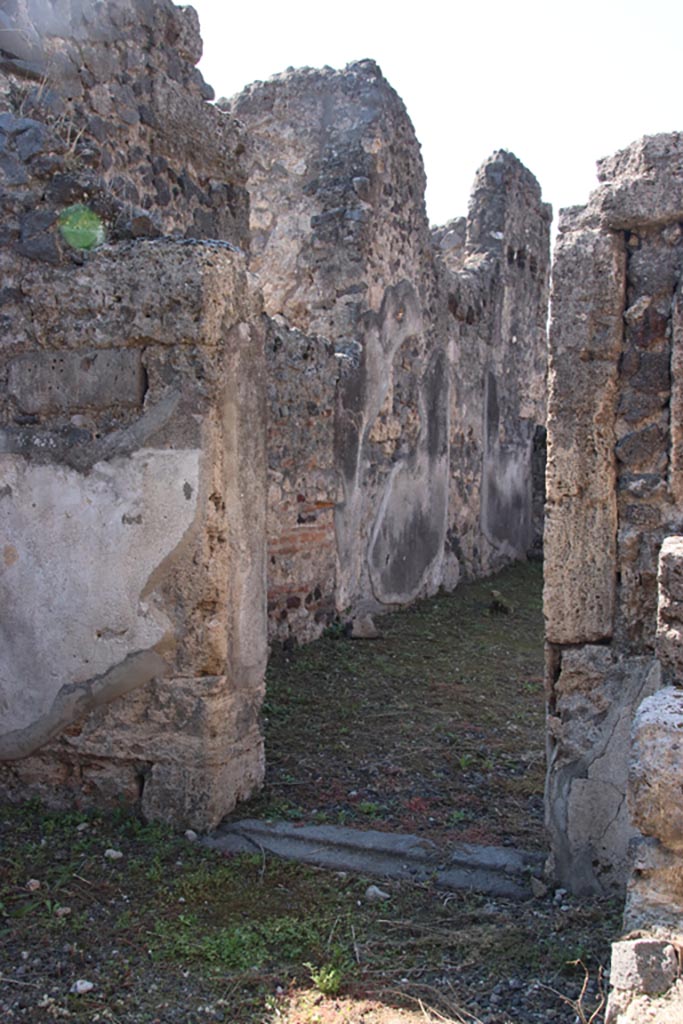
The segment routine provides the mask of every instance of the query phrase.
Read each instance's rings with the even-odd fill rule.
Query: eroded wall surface
[[[433,232],[444,267],[448,310],[450,393],[450,479],[448,544],[451,554],[451,574],[478,577],[542,550],[546,392],[550,206],[542,202],[540,187],[531,173],[510,152],[498,151],[483,164],[476,175],[468,216]]]
[[[231,110],[246,124],[255,149],[250,177],[252,245],[251,266],[262,284],[266,311],[281,342],[270,383],[271,426],[279,421],[299,454],[296,463],[270,449],[269,588],[272,636],[309,638],[343,609],[359,612],[407,601],[438,586],[446,530],[447,466],[445,347],[437,280],[424,207],[424,176],[418,143],[402,103],[374,63],[365,60],[342,71],[303,69],[251,86],[231,103]]]
[[[510,154],[498,153],[478,172],[469,218],[462,225],[463,256],[453,265],[452,227],[430,233],[424,207],[424,174],[418,142],[402,102],[371,61],[363,61],[340,71],[303,69],[254,84],[225,106],[245,123],[254,148],[249,178],[252,239],[251,268],[261,281],[274,344],[269,347],[269,602],[271,638],[311,639],[339,613],[358,615],[403,604],[468,575],[482,575],[526,554],[534,543],[532,470],[535,430],[545,424],[545,324],[547,301],[549,211],[531,174]]]
[[[7,796],[37,794],[62,803],[140,802],[149,816],[208,828],[261,781],[264,757],[258,720],[265,656],[264,528],[265,524],[264,366],[261,300],[249,277],[241,244],[248,232],[242,127],[206,102],[209,94],[194,66],[201,52],[196,15],[169,2],[115,1],[95,11],[76,2],[48,6],[30,1],[16,10],[17,42],[0,69],[0,166],[3,208],[0,377],[5,397],[0,414],[0,638],[0,785]],[[67,231],[85,215],[85,235]]]
[[[680,738],[683,727],[683,687],[681,631],[683,620],[683,536],[667,536],[660,549],[658,576],[658,617],[655,651],[667,684],[642,702],[636,712],[631,731],[630,758],[627,797],[632,820],[639,833],[630,844],[630,865],[623,924],[623,936],[613,943],[610,976],[611,987],[606,1016],[606,1024],[633,1024],[646,1020],[662,1024],[678,1021],[683,1015],[683,984],[680,977],[680,953],[683,943],[683,819],[680,796],[683,783],[683,761]]]
[[[1,304],[0,521],[2,528],[1,785],[9,795],[34,792],[62,802],[140,801],[147,815],[207,828],[259,784],[264,769],[259,717],[266,647],[265,540],[271,638],[309,640],[337,616],[395,607],[526,554],[533,540],[535,437],[543,423],[544,317],[549,215],[533,177],[509,154],[494,154],[477,177],[459,265],[449,265],[444,231],[433,240],[424,209],[424,175],[418,143],[402,102],[373,62],[276,76],[215,107],[195,65],[201,52],[195,13],[162,0],[117,0],[96,9],[77,0],[23,0],[14,7],[15,36],[4,34],[0,64]]]
[[[565,211],[561,222],[553,272],[550,366],[548,471],[545,546],[549,716],[547,812],[558,878],[579,892],[624,884],[628,869],[627,845],[636,832],[626,801],[630,749],[629,734],[637,707],[663,686],[662,665],[655,655],[657,624],[657,559],[664,537],[680,530],[682,512],[680,484],[680,295],[683,254],[683,213],[682,136],[676,134],[647,137],[599,165],[600,184],[586,207]]]

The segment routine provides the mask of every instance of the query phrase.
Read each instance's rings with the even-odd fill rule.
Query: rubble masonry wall
[[[339,614],[359,615],[400,605],[471,576],[485,575],[538,547],[543,470],[531,479],[545,423],[545,348],[550,214],[534,178],[510,153],[498,152],[479,171],[460,246],[454,247],[452,226],[430,233],[424,206],[424,172],[418,143],[403,104],[372,61],[362,61],[342,71],[303,69],[252,85],[226,106],[245,124],[253,144],[249,181],[252,240],[251,267],[261,281],[269,323],[269,613],[271,638],[309,640]]]
[[[626,798],[632,724],[639,705],[663,686],[662,665],[655,655],[657,624],[657,560],[664,539],[681,530],[680,436],[681,338],[680,285],[683,262],[683,138],[677,134],[648,137],[599,164],[600,185],[586,207],[565,211],[561,222],[553,272],[550,347],[547,498],[545,544],[545,607],[548,647],[548,761],[547,812],[557,877],[577,891],[597,891],[626,882],[629,842],[636,834]]]
[[[249,280],[244,252],[248,204],[243,167],[244,131],[231,117],[206,104],[207,90],[194,66],[201,52],[196,14],[165,1],[117,0],[95,11],[79,2],[47,4],[18,4],[14,19],[21,31],[0,68],[0,163],[3,207],[0,377],[5,398],[0,415],[0,521],[2,525],[0,713],[1,784],[5,794],[81,803],[139,802],[148,816],[209,827],[261,781],[264,755],[258,719],[266,651],[264,605],[265,444],[263,334],[260,297]],[[91,249],[69,246],[60,232],[60,216],[81,205],[93,213],[105,244]]]

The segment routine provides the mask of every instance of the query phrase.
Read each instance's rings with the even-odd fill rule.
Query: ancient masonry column
[[[166,240],[112,248],[90,257],[82,267],[26,276],[22,288],[35,309],[56,309],[50,348],[18,354],[7,362],[10,399],[39,426],[9,425],[0,432],[2,483],[0,506],[4,559],[0,583],[3,641],[0,675],[2,789],[10,795],[37,793],[55,802],[108,803],[140,800],[147,816],[201,828],[213,825],[262,779],[263,755],[258,719],[265,661],[263,367],[257,296],[250,294],[243,257],[205,243],[189,247]],[[105,429],[114,406],[128,406],[129,424],[111,433]],[[81,424],[65,435],[59,421],[77,408]],[[39,311],[33,322],[42,335],[45,321]],[[137,309],[133,324],[121,309]]]
[[[564,211],[553,269],[545,548],[548,728],[547,820],[552,846],[552,867],[557,878],[578,893],[623,886],[628,874],[628,842],[636,833],[626,801],[630,728],[639,703],[662,687],[660,664],[654,655],[657,615],[657,559],[663,539],[678,530],[681,519],[681,335],[680,284],[683,265],[683,208],[682,137],[675,134],[646,138],[599,164],[600,185],[585,208]]]

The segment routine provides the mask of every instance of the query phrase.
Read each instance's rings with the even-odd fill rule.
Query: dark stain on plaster
[[[493,373],[489,371],[487,376],[486,399],[486,425],[487,439],[490,444],[494,443],[498,437],[500,417],[500,411],[497,393],[497,382]]]
[[[418,506],[397,531],[393,516],[386,516],[375,539],[370,555],[370,562],[380,581],[382,593],[390,595],[412,595],[419,588],[425,570],[438,554],[442,545],[442,536],[428,510]]]
[[[427,417],[427,452],[431,461],[448,454],[448,371],[445,351],[439,350],[433,356],[424,377],[424,401]]]
[[[505,451],[495,453],[486,469],[486,502],[482,512],[489,535],[498,542],[507,542],[515,549],[524,553],[530,542],[530,520],[528,490],[528,481],[525,475],[519,468],[513,477],[506,465]],[[504,488],[498,480],[507,480]]]

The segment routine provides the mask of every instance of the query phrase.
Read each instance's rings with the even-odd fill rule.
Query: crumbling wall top
[[[37,0],[20,0],[0,25],[0,144],[4,190],[2,198],[4,225],[0,245],[16,247],[20,255],[54,265],[70,255],[58,229],[60,215],[71,206],[84,203],[101,221],[105,241],[170,234],[198,238],[218,238],[245,247],[247,238],[246,135],[238,121],[207,102],[214,94],[195,65],[201,54],[197,15],[192,8],[178,8],[169,0],[117,0],[97,6],[74,0],[52,4]]]
[[[534,176],[513,153],[505,150],[497,150],[483,163],[477,172],[469,205],[467,224],[467,252],[503,250],[504,246],[524,243],[541,249],[552,215],[551,205],[542,202],[540,185]],[[528,216],[529,210],[540,211],[541,218]]]

